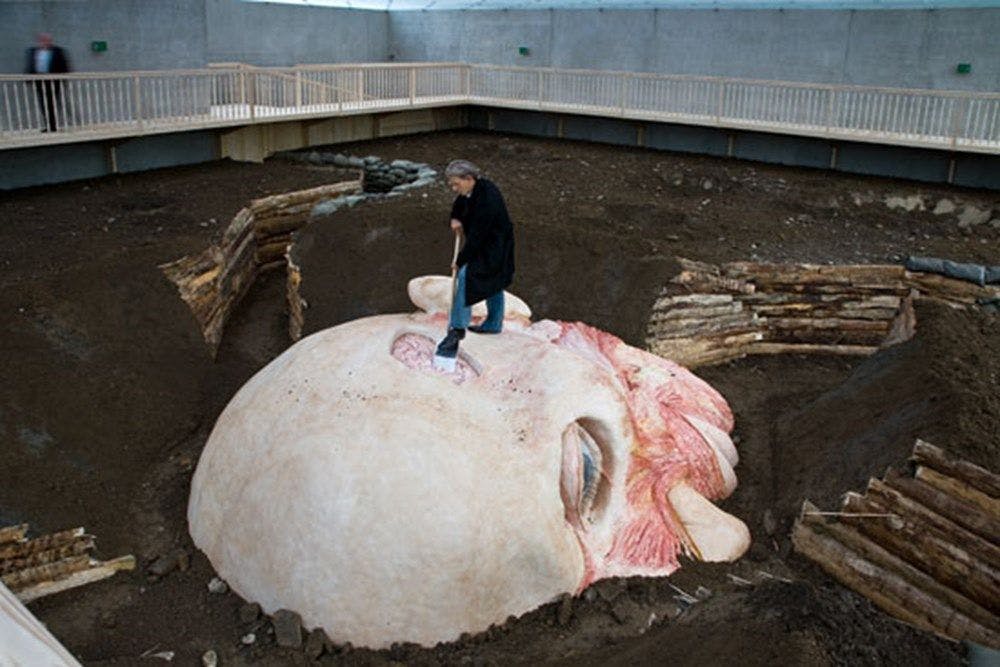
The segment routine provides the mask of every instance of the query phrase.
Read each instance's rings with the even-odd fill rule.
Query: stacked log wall
[[[133,556],[126,556],[107,561],[98,561],[90,556],[95,548],[95,537],[87,534],[82,527],[44,535],[31,539],[26,538],[28,524],[0,527],[0,582],[25,603],[40,597],[104,579],[118,571],[135,569],[135,560]]]
[[[981,301],[1000,297],[1000,287],[981,286],[942,276],[907,271],[904,267],[891,265],[851,265],[771,264],[744,262],[716,265],[680,258],[681,272],[664,287],[653,307],[647,329],[647,344],[652,352],[691,367],[728,361],[752,354],[805,353],[864,355],[911,338],[915,325],[913,299],[932,299],[960,308]]]
[[[791,534],[795,548],[844,585],[865,596],[887,612],[912,625],[954,640],[967,640],[1000,649],[1000,480],[1000,476],[967,462],[954,459],[930,444],[918,440],[912,454],[912,465],[907,471],[891,470],[883,480],[871,479],[865,494],[847,493],[840,512],[821,512],[807,500]]]
[[[313,208],[320,202],[360,193],[363,182],[359,179],[256,199],[236,214],[220,240],[199,254],[186,256],[160,267],[168,278],[176,285],[182,298],[189,306],[213,355],[217,352],[226,322],[236,306],[261,272],[288,266],[287,257],[295,232],[308,223]]]

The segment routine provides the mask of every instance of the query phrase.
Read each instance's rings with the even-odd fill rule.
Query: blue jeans
[[[466,265],[459,268],[456,281],[456,289],[451,310],[449,324],[450,328],[459,329],[464,329],[468,327],[471,320],[471,304],[465,304]],[[488,331],[498,331],[502,329],[504,310],[504,291],[500,290],[485,300],[488,314],[481,326]]]

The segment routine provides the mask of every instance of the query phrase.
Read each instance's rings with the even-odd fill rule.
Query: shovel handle
[[[451,261],[452,271],[452,276],[454,277],[456,273],[455,264],[457,260],[460,250],[462,237],[462,233],[459,231],[455,231],[455,238],[452,262]]]

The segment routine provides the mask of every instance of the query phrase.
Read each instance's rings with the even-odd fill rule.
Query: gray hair
[[[461,159],[452,161],[446,166],[445,173],[445,177],[456,177],[463,178],[470,177],[478,179],[481,173],[480,169],[474,164],[468,160]]]

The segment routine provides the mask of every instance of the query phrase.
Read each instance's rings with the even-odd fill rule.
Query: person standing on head
[[[449,331],[438,347],[438,354],[454,356],[467,328],[475,333],[486,334],[498,334],[502,331],[504,312],[504,291],[512,282],[514,271],[514,240],[512,224],[501,192],[494,183],[482,177],[479,168],[468,160],[454,160],[446,167],[445,174],[450,189],[457,194],[451,213],[451,228],[455,234],[464,234],[465,241],[453,267],[456,272],[456,287],[449,319]],[[469,326],[471,319],[471,306],[485,299],[487,307],[487,317],[480,325]]]
[[[70,65],[64,49],[54,45],[52,37],[49,33],[38,33],[37,38],[37,46],[28,49],[25,73],[30,74],[61,74],[70,72]],[[58,79],[34,81],[36,96],[43,115],[47,121],[47,131],[57,131],[57,110],[60,104],[61,92],[61,83]]]

